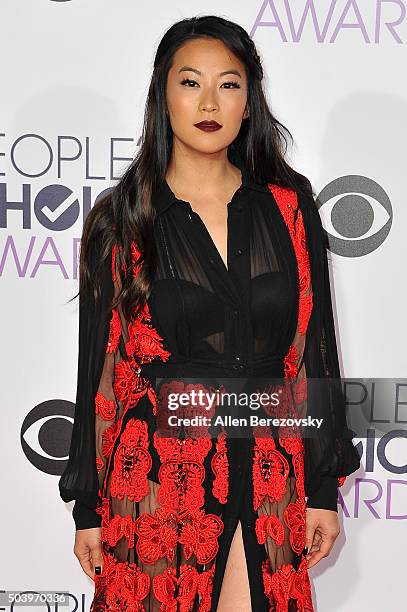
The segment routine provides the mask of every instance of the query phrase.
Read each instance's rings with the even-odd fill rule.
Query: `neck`
[[[226,148],[214,153],[206,153],[189,148],[174,138],[172,154],[166,175],[166,179],[173,191],[181,194],[198,193],[209,196],[227,192],[241,182],[241,171],[229,161]]]

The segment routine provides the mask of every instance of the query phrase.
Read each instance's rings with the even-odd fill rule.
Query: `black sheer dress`
[[[101,303],[80,298],[78,382],[75,415],[69,460],[59,484],[64,501],[76,500],[73,513],[77,530],[102,525],[103,573],[96,577],[92,611],[123,610],[215,612],[233,534],[240,520],[246,556],[253,612],[313,611],[305,554],[305,514],[307,506],[337,510],[337,488],[359,465],[359,458],[346,425],[344,397],[339,393],[315,399],[311,411],[325,418],[325,429],[319,438],[301,438],[267,435],[267,430],[253,428],[251,436],[236,437],[224,426],[207,436],[183,430],[179,436],[159,437],[156,430],[161,404],[170,390],[189,391],[187,378],[194,378],[198,387],[216,389],[236,379],[244,390],[260,379],[293,379],[304,389],[308,378],[340,377],[330,291],[325,237],[310,186],[308,195],[270,184],[261,186],[250,178],[237,153],[230,148],[231,161],[242,170],[242,184],[228,204],[227,268],[203,222],[188,202],[177,199],[165,181],[154,194],[155,234],[158,262],[153,289],[144,310],[131,322],[125,320],[122,311],[109,308],[115,292],[120,290],[120,249],[114,248],[106,269]],[[293,404],[297,414],[306,414],[310,397],[303,394]],[[175,380],[173,386],[155,386],[159,377]],[[245,414],[245,409],[236,405],[236,414]]]

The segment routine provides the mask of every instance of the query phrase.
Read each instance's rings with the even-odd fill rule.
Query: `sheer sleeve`
[[[314,372],[311,368],[307,368],[305,361],[306,354],[305,347],[307,340],[314,331],[307,323],[307,311],[311,309],[314,298],[313,286],[309,277],[306,288],[304,285],[300,301],[300,310],[302,301],[303,312],[300,311],[299,324],[292,346],[292,362],[289,368],[293,370],[290,384],[291,388],[292,406],[295,411],[295,416],[306,417],[310,414],[319,418],[320,414],[315,414],[315,395],[310,387],[315,381],[310,381],[311,375],[307,372]],[[309,452],[319,445],[319,440],[310,440],[304,437],[304,476],[305,492],[308,497],[307,506],[312,508],[327,509],[337,511],[338,488],[339,482],[337,477],[329,474],[328,470],[318,475],[309,471],[316,469],[309,461]],[[292,368],[294,363],[298,368]],[[310,487],[313,492],[310,495]]]
[[[300,428],[304,455],[303,475],[304,489],[308,507],[327,509],[337,511],[338,487],[344,483],[346,476],[359,469],[360,457],[352,441],[352,433],[348,427],[346,417],[346,401],[342,388],[333,315],[327,255],[328,245],[310,182],[304,177],[307,184],[306,190],[293,191],[274,186],[273,191],[292,238],[298,266],[299,289],[298,322],[293,340],[285,359],[285,369],[290,411],[295,417],[320,419],[320,428],[308,429],[304,436],[304,428]],[[286,448],[296,448],[290,437],[290,431],[288,427],[282,435],[288,439],[281,441]]]
[[[68,462],[59,482],[60,495],[65,502],[74,500],[73,517],[77,529],[82,529],[101,526],[101,489],[107,465],[108,445],[123,409],[121,403],[117,401],[114,390],[115,373],[120,363],[125,357],[128,339],[128,327],[119,308],[112,308],[113,301],[121,290],[116,258],[116,248],[113,247],[110,258],[105,261],[102,278],[100,299],[96,300],[91,296],[79,295],[79,340],[77,386],[73,428]],[[96,247],[89,255],[95,261],[88,261],[91,270],[98,256]]]
[[[338,487],[344,483],[346,476],[357,470],[360,465],[360,456],[352,441],[353,434],[348,427],[346,416],[346,400],[342,387],[333,314],[327,254],[328,250],[328,243],[313,195],[311,185],[308,180],[309,195],[298,194],[298,207],[301,215],[306,249],[309,259],[310,280],[300,279],[305,291],[303,296],[305,313],[298,321],[305,323],[304,318],[310,312],[305,334],[297,333],[295,341],[297,352],[301,357],[298,367],[298,379],[312,381],[307,385],[306,400],[306,412],[314,417],[323,419],[323,425],[318,435],[304,437],[304,481],[308,507],[337,510]],[[308,301],[311,294],[312,310]]]

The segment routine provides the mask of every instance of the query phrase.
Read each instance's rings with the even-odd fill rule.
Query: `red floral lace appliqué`
[[[146,302],[139,312],[136,313],[134,319],[128,323],[128,329],[129,339],[126,343],[126,352],[129,357],[134,357],[139,364],[149,363],[157,357],[165,361],[170,357],[170,352],[162,347],[163,340],[151,323],[151,316]],[[117,346],[120,335],[120,319],[118,314],[113,309],[113,315],[111,321],[111,331],[109,340],[112,344]],[[141,253],[134,240],[131,245],[131,254],[133,266],[133,274],[135,278],[140,271],[142,265],[139,261],[141,257]],[[113,280],[116,280],[116,260],[117,250],[115,245],[112,252],[112,270]],[[122,269],[126,271],[125,265],[123,262]]]
[[[299,355],[295,346],[291,345],[287,353],[284,358],[284,372],[286,377],[294,378],[296,374],[297,370],[297,363]]]
[[[101,472],[103,469],[105,464],[104,463],[103,459],[99,457],[96,457],[96,464],[97,472]]]
[[[204,502],[204,493],[203,484],[205,473],[203,462],[211,447],[212,442],[210,438],[186,438],[182,439],[172,438],[161,438],[154,433],[154,443],[160,456],[161,464],[159,471],[159,478],[161,485],[158,492],[158,500],[161,506],[179,514],[187,510],[192,512],[200,508]]]
[[[257,538],[259,544],[265,544],[267,537],[271,537],[278,546],[282,545],[284,541],[284,527],[279,518],[274,514],[269,515],[264,514],[257,518],[256,523],[255,530]]]
[[[102,496],[101,505],[98,509],[102,519],[101,528],[102,526],[102,541],[104,541],[104,531],[108,528],[111,517],[111,513],[110,509],[111,501],[109,498],[103,497]]]
[[[123,500],[125,496],[132,501],[139,501],[149,494],[149,487],[147,477],[152,465],[151,457],[148,451],[149,442],[148,439],[148,428],[146,422],[134,418],[129,420],[124,431],[121,436],[119,445],[116,451],[114,459],[114,467],[111,480],[110,489],[111,496]]]
[[[339,487],[343,486],[343,485],[345,482],[347,477],[345,476],[340,476],[342,477],[338,477],[337,482],[338,480],[338,485]]]
[[[211,461],[211,466],[214,476],[212,491],[214,497],[218,499],[221,504],[226,504],[227,502],[229,485],[229,465],[227,451],[226,433],[222,431],[218,435],[216,446],[216,452]]]
[[[102,419],[106,421],[111,421],[115,419],[116,413],[116,406],[114,400],[108,400],[99,390],[95,397],[95,413],[99,415]]]
[[[150,515],[137,519],[137,531],[140,537],[138,545],[141,551],[149,550],[148,545],[152,536],[149,526],[157,520],[161,521],[161,534],[171,539],[173,546],[175,536],[184,549],[184,555],[187,560],[194,554],[198,564],[207,564],[215,558],[218,550],[218,538],[224,527],[222,520],[216,514],[206,514],[202,508],[204,501],[204,492],[203,483],[205,476],[204,460],[212,446],[210,435],[197,438],[188,437],[182,439],[157,436],[157,431],[154,435],[154,444],[160,457],[161,464],[158,475],[160,483],[157,499],[160,505],[154,516]],[[154,556],[166,554],[166,543],[161,541],[161,546],[156,547]]]
[[[106,353],[112,353],[116,351],[118,347],[121,333],[121,326],[120,317],[116,309],[112,309],[112,316],[110,322],[110,326],[109,337],[107,346]]]
[[[284,509],[283,518],[290,531],[290,544],[293,551],[298,554],[302,552],[305,546],[306,507],[304,499],[297,498],[296,502],[292,502]]]
[[[302,450],[298,452],[294,453],[292,461],[293,463],[296,480],[296,486],[298,498],[305,499],[304,469],[304,454]]]
[[[115,376],[113,386],[115,395],[118,401],[122,403],[125,411],[131,406],[136,405],[140,399],[147,391],[147,384],[143,377],[139,376],[138,368],[130,359],[124,359],[117,362],[115,366]]]
[[[158,356],[163,361],[167,361],[170,355],[169,351],[162,347],[163,340],[151,323],[151,315],[147,304],[145,304],[141,312],[137,315],[136,319],[128,324],[129,340],[126,344],[126,351],[128,355],[135,355],[140,364],[149,363]]]
[[[286,491],[286,482],[289,472],[289,465],[287,459],[277,449],[271,433],[268,428],[260,427],[255,427],[254,432],[255,444],[253,458],[253,483],[254,495],[253,499],[254,509],[258,510],[266,496],[272,501],[281,501]]]
[[[105,457],[109,457],[111,454],[120,429],[120,421],[115,421],[112,425],[107,428],[102,435],[102,452]]]
[[[297,261],[299,284],[298,327],[298,332],[303,335],[305,334],[313,307],[312,290],[310,290],[310,264],[308,252],[306,245],[305,230],[301,211],[298,205],[297,193],[293,190],[272,184],[268,184],[269,188],[272,192],[288,228],[293,245]],[[291,345],[289,350],[285,358],[285,369],[286,375],[292,376],[296,376],[297,372],[299,355],[294,345]]]
[[[135,531],[139,538],[137,544],[138,555],[145,564],[153,564],[165,556],[171,564],[174,558],[177,542],[183,543],[185,559],[189,560],[194,553],[198,563],[203,565],[208,563],[214,559],[218,551],[218,538],[223,530],[223,522],[215,515],[206,515],[202,509],[193,513],[185,512],[180,515],[159,507],[153,515],[144,512],[135,522]],[[181,532],[178,537],[178,526],[181,525]]]
[[[191,612],[197,595],[199,596],[200,600],[198,612],[209,612],[213,582],[214,564],[210,570],[200,573],[192,566],[184,564],[180,568],[180,574],[178,578],[174,568],[169,567],[163,574],[153,577],[153,588],[154,594],[158,601],[162,603],[160,610],[167,612]]]
[[[135,319],[129,322],[128,327],[129,339],[126,345],[126,351],[128,356],[134,356],[138,363],[142,364],[150,362],[157,357],[165,362],[170,356],[170,352],[162,347],[163,339],[151,323],[151,316],[147,303],[145,303],[141,311],[137,313]],[[131,249],[133,265],[133,273],[136,277],[141,268],[141,264],[138,263],[141,253],[135,242],[132,242]]]
[[[95,575],[95,591],[93,600],[90,608],[90,612],[99,612],[102,610],[137,612],[144,612],[144,607],[142,602],[148,594],[150,589],[150,577],[139,568],[134,563],[120,562],[110,553],[105,552],[102,548],[103,564],[101,575]]]
[[[206,514],[202,509],[192,513],[185,513],[180,517],[183,524],[180,537],[179,542],[184,545],[184,553],[187,560],[194,554],[198,563],[203,565],[207,564],[215,558],[219,549],[218,538],[223,530],[223,522],[219,517],[213,514]]]
[[[134,535],[135,531],[134,522],[130,514],[124,517],[117,515],[110,520],[103,535],[103,541],[107,542],[113,548],[122,537],[126,538],[129,548],[134,547]]]
[[[294,600],[296,605],[295,609],[299,612],[314,612],[310,584],[307,569],[307,562],[305,557],[303,557],[296,571],[292,564],[285,564],[278,568],[274,572],[271,570],[269,558],[263,562],[262,567],[265,593],[269,600],[270,606],[270,612],[289,612],[292,608],[290,605],[291,600]]]
[[[174,560],[176,546],[178,539],[178,517],[177,513],[160,508],[157,508],[154,515],[148,513],[144,513],[135,520],[135,532],[138,536],[136,548],[140,559],[146,564],[153,564],[165,556],[170,563]]]

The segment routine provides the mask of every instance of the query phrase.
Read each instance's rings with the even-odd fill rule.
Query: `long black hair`
[[[272,113],[263,90],[263,68],[254,43],[244,28],[235,23],[218,16],[208,15],[184,19],[175,23],[166,31],[157,48],[145,109],[141,142],[138,153],[114,187],[96,203],[88,215],[84,225],[81,242],[79,280],[79,293],[99,296],[103,265],[115,244],[121,257],[120,272],[121,290],[113,305],[119,305],[127,319],[131,320],[137,310],[148,300],[155,272],[156,256],[153,234],[155,212],[152,203],[154,191],[165,177],[172,150],[173,135],[167,111],[166,92],[167,76],[172,64],[174,53],[187,41],[202,38],[210,38],[222,41],[244,64],[248,82],[248,100],[249,117],[243,120],[239,133],[231,146],[236,148],[252,178],[263,184],[270,182],[301,191],[309,190],[309,182],[289,165],[285,159],[289,141],[294,142],[288,129],[281,124]],[[136,244],[142,256],[136,263],[131,251],[132,241]],[[134,265],[141,266],[138,275],[133,274]],[[90,252],[94,253],[97,248],[97,257],[90,257]]]

